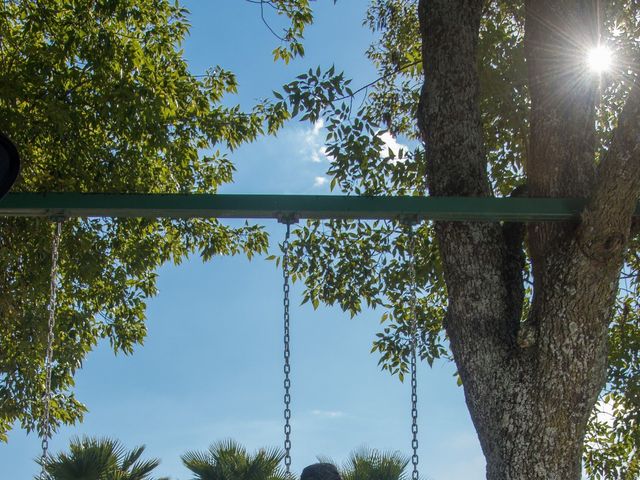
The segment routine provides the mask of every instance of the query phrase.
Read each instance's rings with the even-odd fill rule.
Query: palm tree
[[[409,458],[399,452],[385,452],[364,447],[352,452],[343,466],[338,468],[342,480],[406,480],[407,476],[405,470],[409,462]],[[335,463],[325,459],[321,459],[321,461],[328,461],[328,463]]]
[[[181,456],[182,462],[194,475],[193,480],[292,480],[292,477],[287,475],[280,465],[284,455],[280,449],[261,449],[253,454],[248,454],[245,448],[230,439],[212,444],[206,452],[190,451]]]
[[[159,459],[140,460],[145,448],[144,446],[137,447],[130,451],[126,450],[119,441],[108,438],[83,437],[82,439],[73,438],[70,443],[69,452],[62,452],[46,460],[46,470],[51,480],[152,480],[151,473],[160,463]],[[42,461],[38,460],[38,464],[42,465]]]

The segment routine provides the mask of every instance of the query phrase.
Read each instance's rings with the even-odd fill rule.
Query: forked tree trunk
[[[580,222],[530,225],[438,222],[436,228],[449,296],[445,327],[464,387],[465,397],[487,461],[488,480],[578,480],[581,475],[581,452],[588,417],[605,382],[607,355],[607,327],[611,318],[624,249],[628,240],[633,209],[640,193],[640,153],[635,140],[640,129],[640,97],[637,86],[632,89],[609,152],[596,172],[594,156],[595,81],[583,68],[584,53],[597,39],[595,0],[527,0],[525,41],[531,98],[530,155],[527,159],[527,188],[530,196],[590,198]],[[482,136],[476,60],[483,0],[420,0],[419,7],[425,78],[418,118],[425,145],[429,191],[436,196],[492,196]],[[533,261],[534,295],[529,316],[522,320],[524,249],[525,240]]]

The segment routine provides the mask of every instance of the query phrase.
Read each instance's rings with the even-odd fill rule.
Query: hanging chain
[[[49,443],[51,436],[50,405],[52,397],[52,387],[51,382],[53,363],[53,349],[57,292],[57,273],[60,239],[61,241],[62,220],[57,220],[52,242],[50,285],[50,294],[48,306],[48,326],[47,343],[45,361],[45,392],[43,398],[44,410],[42,420],[42,439],[41,446],[42,450],[41,459],[41,468],[40,480],[47,480],[48,476],[46,471]]]
[[[284,421],[285,419],[284,432],[285,436],[284,447],[285,454],[284,459],[286,474],[290,475],[291,457],[291,442],[290,438],[291,434],[291,423],[290,425],[291,414],[290,405],[291,401],[290,388],[291,384],[290,377],[290,319],[289,308],[290,304],[289,299],[289,268],[290,230],[291,222],[285,220],[286,226],[286,232],[285,239],[282,245],[283,257],[282,263],[283,279],[283,289],[284,341]]]
[[[417,313],[417,289],[416,266],[415,243],[415,232],[412,224],[410,222],[409,226],[408,241],[409,267],[410,297],[411,335],[410,370],[411,380],[411,411],[412,423],[411,427],[412,435],[412,455],[411,460],[413,468],[412,473],[412,480],[418,480],[419,476],[418,465],[419,461],[418,452],[418,420],[417,397],[417,344],[418,336]]]

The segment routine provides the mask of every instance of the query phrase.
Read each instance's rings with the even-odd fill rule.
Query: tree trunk
[[[449,296],[445,327],[463,384],[466,399],[487,463],[488,480],[580,480],[582,446],[587,422],[607,375],[607,328],[613,312],[618,277],[631,223],[631,216],[640,191],[640,152],[633,141],[640,129],[640,95],[635,85],[620,118],[618,129],[608,153],[596,171],[594,154],[595,80],[583,67],[584,52],[596,41],[596,3],[592,0],[527,0],[525,41],[531,98],[530,157],[527,161],[528,192],[533,196],[590,198],[580,222],[524,225],[489,223],[437,222],[436,229]],[[429,193],[438,196],[492,196],[482,136],[477,65],[477,47],[483,0],[420,0],[419,9],[425,79],[417,117],[425,145]],[[522,319],[523,299],[524,240],[528,242],[533,269],[534,293],[528,318]]]

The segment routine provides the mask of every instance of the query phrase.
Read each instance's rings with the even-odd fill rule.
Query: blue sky
[[[156,474],[184,480],[191,478],[178,457],[187,450],[204,449],[213,441],[232,437],[250,449],[282,445],[282,323],[281,274],[270,261],[219,257],[204,265],[197,257],[177,266],[167,265],[159,270],[159,295],[148,303],[148,338],[133,356],[114,356],[106,343],[90,354],[77,379],[77,395],[90,409],[83,424],[61,430],[51,443],[54,452],[65,448],[70,437],[84,434],[116,437],[129,447],[145,443],[148,455],[163,459]],[[334,308],[298,306],[301,290],[297,284],[292,290],[293,470],[298,473],[320,454],[342,462],[353,449],[363,445],[409,453],[410,439],[409,387],[379,370],[376,356],[369,353],[381,312],[367,312],[354,319]],[[194,74],[218,64],[237,73],[241,92],[235,100],[246,107],[311,66],[333,64],[353,79],[356,86],[376,77],[363,54],[373,37],[361,24],[368,1],[363,0],[317,1],[316,22],[307,32],[306,57],[287,66],[273,63],[271,53],[277,41],[261,23],[258,7],[241,0],[194,0],[183,2],[191,11],[192,32],[184,47]],[[431,369],[425,364],[419,366],[420,452],[422,478],[437,480],[478,480],[484,478],[484,461],[452,365],[440,362]],[[322,125],[291,123],[275,138],[263,138],[232,153],[237,169],[236,182],[221,189],[225,193],[329,193],[325,175],[328,164],[321,151],[323,135]],[[39,455],[39,439],[14,429],[7,444],[0,445],[0,480],[31,479],[37,470],[33,459]],[[272,221],[264,221],[276,247],[284,228]]]

